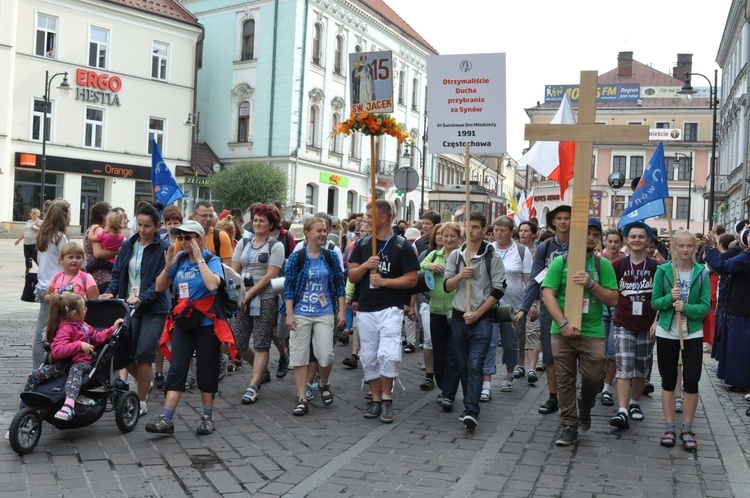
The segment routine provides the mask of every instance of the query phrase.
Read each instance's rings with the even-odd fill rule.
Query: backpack
[[[242,248],[243,253],[247,247],[247,244],[252,243],[253,238],[255,234],[251,233],[247,236],[243,236],[241,240],[243,245]],[[271,237],[269,240],[268,247],[269,257],[274,244],[280,242],[276,238]],[[285,274],[285,268],[286,258],[280,270],[278,277],[283,277]]]
[[[323,255],[329,269],[332,270],[333,268],[333,259],[331,253],[334,250],[330,248],[332,244],[329,240],[329,248],[321,248],[321,252]],[[298,256],[297,260],[296,267],[298,273],[302,270],[304,266],[305,258]],[[297,252],[305,251],[306,255],[306,246],[302,246],[304,248]]]
[[[491,268],[492,260],[495,250],[494,245],[487,243],[488,250],[487,248],[483,256],[485,262],[486,270],[488,275],[492,275]],[[457,273],[460,268],[460,263],[466,264],[463,258],[459,252],[458,256],[459,260],[457,264]]]
[[[396,240],[398,250],[399,248],[399,252],[397,255],[397,259],[401,259],[401,252],[406,250],[404,246],[408,243],[405,238],[401,236],[394,233],[393,235]],[[361,238],[358,244],[360,247],[360,251],[362,251],[367,247],[371,246],[371,234]]]
[[[232,317],[236,315],[240,308],[245,294],[245,289],[243,279],[234,269],[227,265],[222,263],[222,281],[217,289],[216,299],[222,312],[227,317]],[[178,261],[177,266],[181,265],[188,255],[184,252]],[[206,264],[216,255],[210,254],[205,258]]]

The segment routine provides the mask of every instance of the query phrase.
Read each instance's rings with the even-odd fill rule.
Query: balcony
[[[730,182],[729,175],[715,175],[714,184],[714,197],[716,202],[721,202],[728,199],[728,192],[730,189]],[[710,198],[710,175],[706,182],[706,190],[703,196],[706,200]]]
[[[398,163],[392,161],[378,160],[376,161],[377,167],[376,173],[381,176],[390,177],[394,177],[395,173],[399,166]],[[370,175],[370,170],[371,160],[368,159],[362,162],[360,168],[360,172],[366,175]]]

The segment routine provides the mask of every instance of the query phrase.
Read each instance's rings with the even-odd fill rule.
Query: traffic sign
[[[416,169],[407,166],[397,169],[394,178],[394,185],[399,191],[407,193],[415,190],[419,183],[419,175]]]

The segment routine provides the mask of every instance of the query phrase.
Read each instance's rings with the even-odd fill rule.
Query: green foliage
[[[243,161],[226,170],[215,173],[210,176],[210,186],[216,209],[224,209],[239,208],[243,211],[256,202],[270,202],[279,201],[286,204],[288,178],[284,173],[274,166],[269,164],[249,161]]]

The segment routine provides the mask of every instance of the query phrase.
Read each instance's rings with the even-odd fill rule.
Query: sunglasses
[[[191,235],[179,235],[175,238],[180,241],[190,242],[193,238],[198,238]]]

